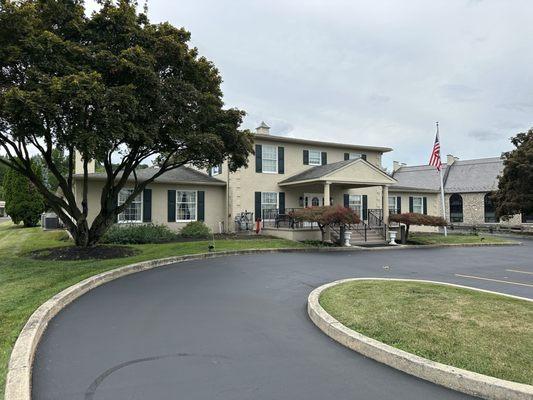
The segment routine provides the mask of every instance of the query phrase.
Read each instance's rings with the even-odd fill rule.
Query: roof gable
[[[392,184],[396,182],[393,178],[380,169],[362,159],[352,159],[338,162],[321,166],[314,167],[292,176],[278,183],[282,185],[312,182],[320,182],[324,181],[348,184],[352,183],[357,184],[374,184],[379,185]]]

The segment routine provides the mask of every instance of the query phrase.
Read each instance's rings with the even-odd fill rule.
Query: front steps
[[[386,244],[386,240],[379,233],[372,230],[368,230],[366,235],[367,240],[365,242],[364,236],[356,232],[352,232],[350,243],[352,246],[365,245],[375,245],[382,244],[380,245]]]

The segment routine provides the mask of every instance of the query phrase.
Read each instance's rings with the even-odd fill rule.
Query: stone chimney
[[[82,156],[80,152],[76,150],[75,153],[75,168],[74,170],[75,174],[82,174],[84,173],[83,162]],[[88,162],[88,172],[89,174],[97,172],[94,170],[96,169],[95,160],[92,160]]]
[[[269,133],[270,128],[263,120],[260,125],[256,128],[256,133],[259,134],[268,135]]]
[[[400,169],[401,168],[403,164],[401,164],[401,163],[397,161],[393,161],[393,173]]]
[[[457,160],[458,160],[458,158],[450,154],[448,154],[447,157],[447,165],[450,166]]]

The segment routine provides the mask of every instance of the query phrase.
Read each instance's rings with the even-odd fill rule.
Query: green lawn
[[[510,241],[503,238],[488,235],[458,234],[448,234],[448,236],[444,236],[443,234],[429,233],[411,233],[408,238],[408,243],[411,244],[423,245],[438,244],[463,244],[486,243],[509,243]]]
[[[428,283],[384,281],[353,281],[330,288],[323,292],[319,300],[323,308],[346,326],[365,335],[405,351],[442,363],[503,379],[529,384],[533,384],[533,303],[482,292]]]
[[[209,241],[130,246],[139,250],[139,254],[126,258],[96,261],[44,261],[31,259],[25,255],[32,250],[71,245],[66,233],[59,231],[50,231],[44,232],[39,228],[23,228],[15,226],[11,223],[2,223],[0,227],[0,400],[4,398],[4,388],[8,361],[12,347],[21,329],[34,310],[52,296],[69,286],[90,276],[120,266],[141,261],[180,255],[207,252]],[[220,240],[216,242],[216,251],[245,249],[303,247],[303,244],[286,240],[270,239],[238,240]]]

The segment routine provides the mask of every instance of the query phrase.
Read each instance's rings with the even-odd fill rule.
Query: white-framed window
[[[423,197],[419,196],[415,196],[414,198],[413,196],[413,213],[418,213],[423,214]]]
[[[261,210],[262,218],[264,217],[266,219],[271,219],[269,216],[270,213],[268,212],[265,213],[264,210],[274,210],[278,208],[278,193],[276,192],[262,192],[261,195]],[[274,215],[273,213],[272,211],[272,215]]]
[[[349,155],[349,160],[361,158],[363,157],[362,153],[352,152],[350,152]]]
[[[119,223],[135,223],[142,222],[142,205],[143,201],[142,192],[137,195],[129,205],[125,208],[123,212],[119,214],[117,219]],[[118,204],[119,206],[125,203],[129,196],[133,193],[133,189],[121,189],[118,196]]]
[[[389,214],[398,214],[399,212],[398,208],[397,207],[398,202],[397,201],[398,196],[388,196],[388,202]]]
[[[262,172],[267,173],[278,173],[278,153],[277,146],[267,145],[262,145]]]
[[[176,218],[177,222],[192,221],[197,221],[197,191],[182,191],[178,190],[176,193]]]
[[[221,165],[218,165],[211,168],[211,174],[212,176],[219,175],[221,170]]]
[[[349,207],[355,211],[358,214],[361,219],[363,219],[362,210],[362,195],[353,194],[349,194]]]
[[[318,166],[322,165],[322,160],[321,151],[315,150],[309,150],[309,165]]]

